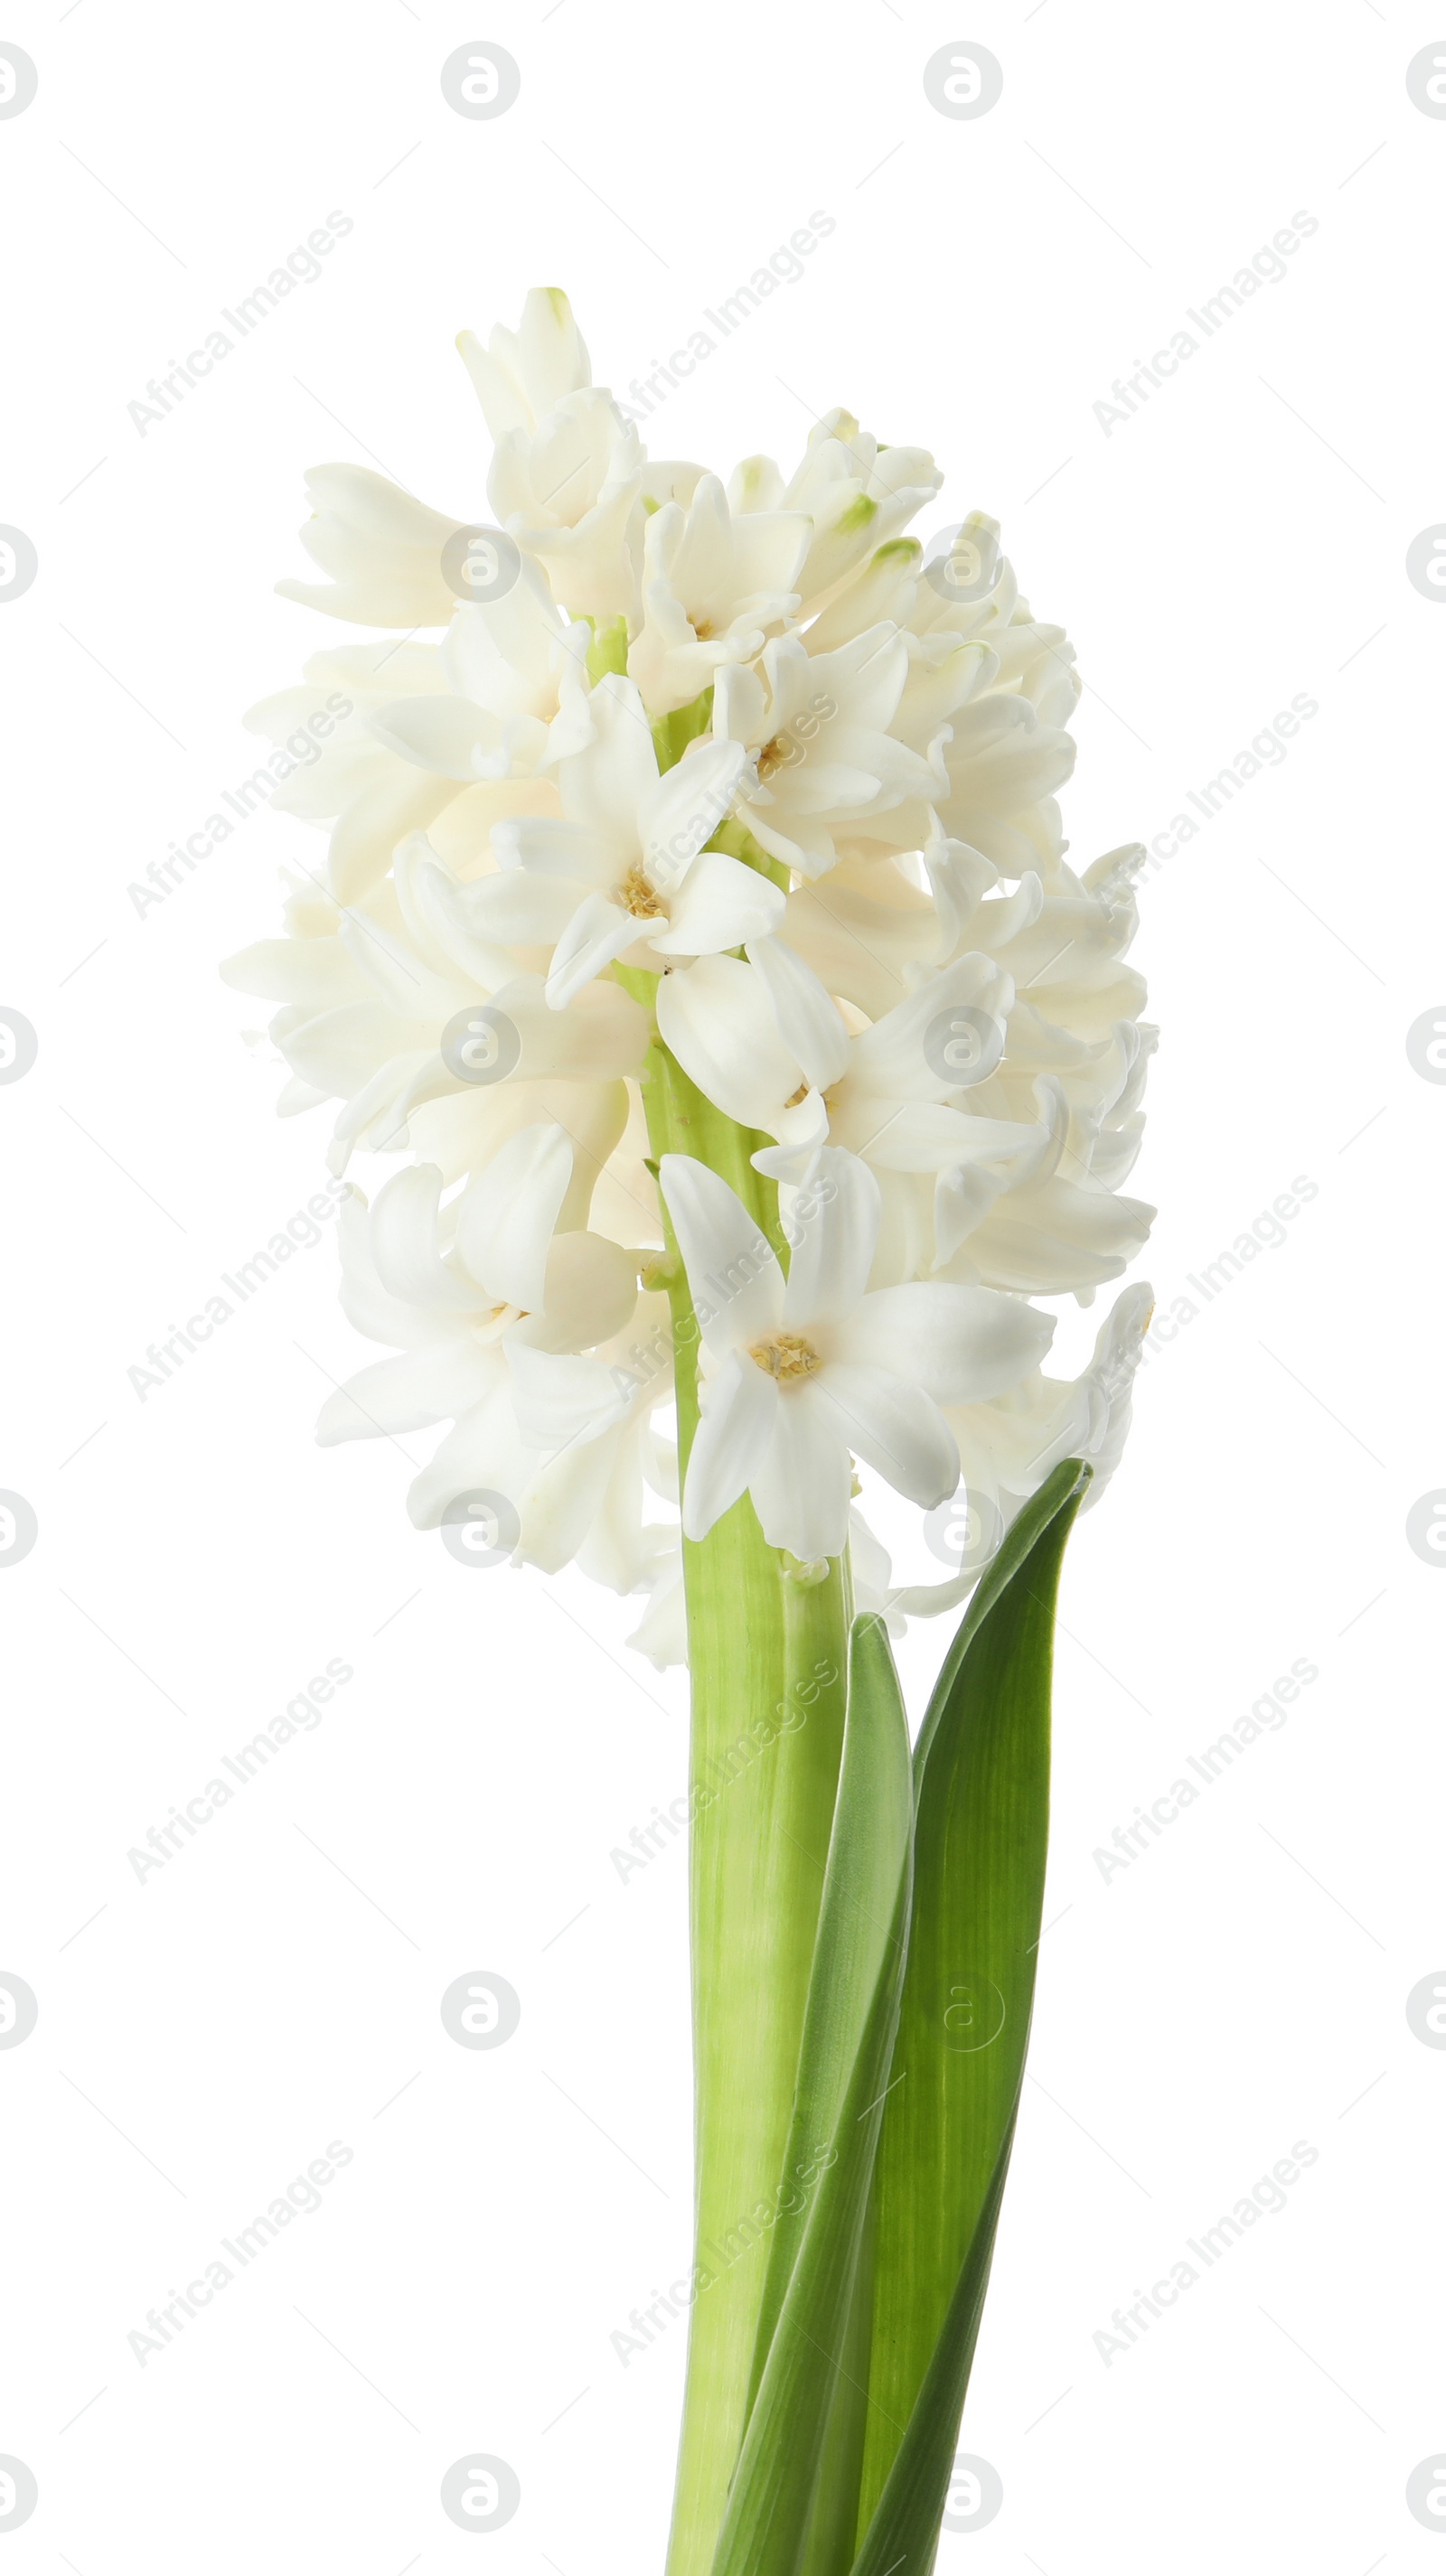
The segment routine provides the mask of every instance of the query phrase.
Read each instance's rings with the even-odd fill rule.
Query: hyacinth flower
[[[437,1426],[440,1442],[407,1497],[418,1527],[485,1522],[484,1561],[578,1570],[639,1604],[638,1651],[688,1668],[692,1698],[691,1895],[697,2246],[668,2576],[927,2576],[938,2542],[1017,2115],[1039,1937],[1048,1799],[1053,1601],[1068,1529],[1120,1462],[1150,1290],[1122,1285],[1077,1378],[1044,1374],[1059,1299],[1087,1306],[1136,1259],[1153,1212],[1126,1194],[1154,1033],[1142,1019],[1131,849],[1071,868],[1055,795],[1072,768],[1073,650],[1021,597],[994,522],[975,514],[928,554],[909,528],[941,483],[931,458],[830,411],[793,472],[752,456],[731,474],[647,456],[627,411],[597,385],[565,296],[534,292],[517,329],[459,343],[495,443],[485,527],[427,508],[367,469],[318,468],[306,544],[324,579],[282,589],[375,637],[326,650],[249,721],[280,737],[325,709],[324,747],[283,798],[330,846],[293,886],[283,931],[230,963],[228,981],[273,1000],[288,1114],[330,1106],[332,1170],[366,1166],[342,1209],[343,1303],[358,1332],[388,1349],[329,1398],[318,1431],[327,1445]],[[912,1744],[889,1643],[912,1620],[967,1606]],[[954,2045],[960,1960],[998,1994],[1004,2021],[990,2047]],[[914,1513],[945,1570],[899,1578],[874,1521]]]

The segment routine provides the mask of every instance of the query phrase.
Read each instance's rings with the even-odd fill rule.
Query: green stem
[[[799,1580],[790,1560],[766,1545],[746,1495],[700,1541],[683,1543],[692,1697],[691,1939],[695,2069],[695,2265],[685,2400],[668,2576],[707,2576],[745,2423],[751,2363],[784,2162],[841,1750],[850,1608],[847,1559],[831,1560],[822,1580]],[[655,1040],[643,1084],[653,1153],[689,1153],[725,1176],[785,1260],[774,1186],[751,1168],[758,1137],[721,1115]],[[668,1234],[681,1466],[684,1470],[697,1420],[696,1329],[688,1283]]]

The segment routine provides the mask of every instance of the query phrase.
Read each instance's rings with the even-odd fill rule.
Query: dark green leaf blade
[[[875,2179],[874,2303],[857,2576],[927,2576],[933,2560],[992,2253],[1023,2075],[1041,1919],[1048,1822],[1050,1707],[1054,1605],[1063,1550],[1091,1471],[1079,1461],[1064,1460],[1020,1514],[980,1585],[941,1673],[915,1752],[915,1882],[908,1964]]]

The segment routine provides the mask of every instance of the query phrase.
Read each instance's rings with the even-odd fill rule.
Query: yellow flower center
[[[635,918],[648,919],[664,917],[665,908],[641,867],[634,863],[618,890],[616,898],[622,908]]]
[[[790,747],[781,734],[769,740],[760,750],[757,760],[757,773],[760,781],[764,781],[788,759]]]
[[[781,1384],[796,1382],[816,1372],[822,1365],[821,1356],[806,1337],[794,1333],[780,1332],[749,1346],[749,1355],[758,1367]]]

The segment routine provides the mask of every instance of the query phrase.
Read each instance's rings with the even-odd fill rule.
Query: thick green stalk
[[[838,1777],[845,1700],[849,1611],[846,1560],[831,1560],[824,1580],[800,1582],[780,1552],[767,1546],[746,1495],[701,1542],[684,1542],[692,1696],[691,1938],[695,2069],[695,2268],[685,2400],[668,2576],[708,2576],[745,2422],[749,2377],[772,2228],[777,2218],[802,2027]],[[654,1154],[689,1153],[724,1175],[786,1261],[778,1229],[776,1188],[753,1170],[749,1157],[761,1140],[720,1114],[655,1041],[643,1087]],[[681,1464],[684,1468],[697,1420],[696,1325],[685,1275],[670,1236],[665,1264],[673,1319]]]

